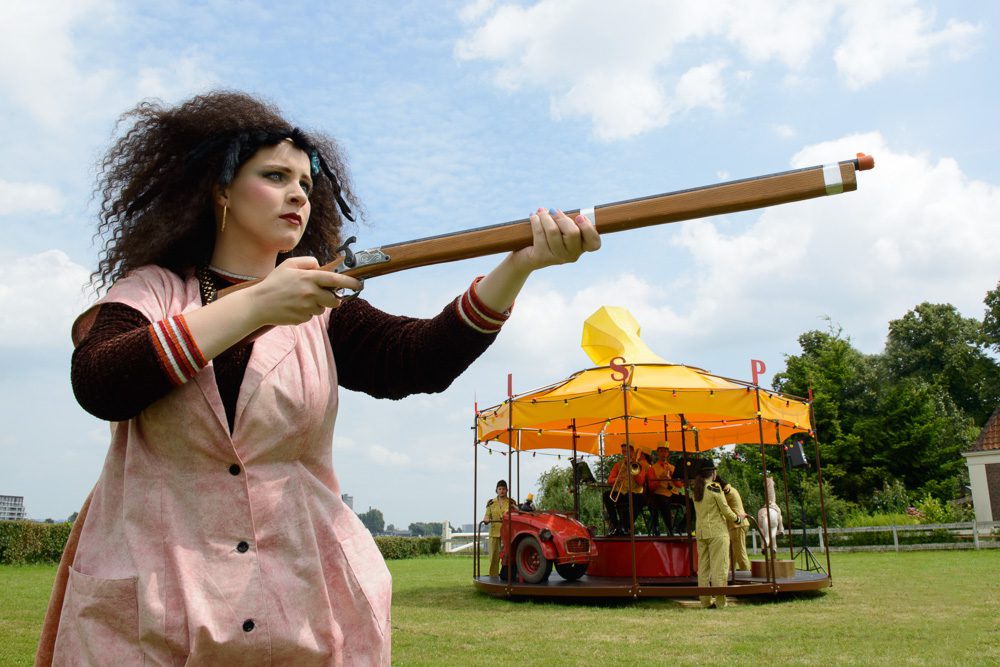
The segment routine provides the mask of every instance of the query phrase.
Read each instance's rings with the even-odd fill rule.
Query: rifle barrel
[[[594,222],[599,233],[605,234],[698,218],[761,208],[857,190],[856,172],[874,168],[873,157],[859,153],[857,158],[836,163],[793,170],[634,199],[568,212],[570,218],[582,211]],[[388,256],[390,261],[347,269],[341,273],[359,278],[375,277],[413,268],[512,251],[531,245],[533,240],[529,219],[523,219],[499,224],[382,246],[380,250]],[[323,268],[333,268],[341,263],[339,259]]]

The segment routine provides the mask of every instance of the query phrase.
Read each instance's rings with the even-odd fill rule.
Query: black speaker
[[[586,461],[581,460],[573,462],[573,465],[576,469],[580,484],[586,484],[596,482],[595,478],[589,466]]]
[[[789,466],[793,468],[804,467],[808,466],[808,462],[801,442],[795,442],[786,446],[786,455]]]

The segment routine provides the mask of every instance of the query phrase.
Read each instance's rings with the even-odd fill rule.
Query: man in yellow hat
[[[525,512],[532,512],[536,511],[533,502],[534,497],[533,493],[528,493],[524,502],[520,503],[518,506],[518,510]]]
[[[673,535],[675,522],[672,515],[674,507],[678,507],[683,514],[685,501],[680,489],[684,486],[674,479],[675,466],[669,462],[669,451],[665,442],[656,448],[657,460],[650,468],[647,478],[647,484],[650,491],[649,497],[650,509],[650,535],[659,535],[659,518],[662,516],[667,535]]]
[[[497,482],[496,491],[496,497],[488,501],[485,514],[482,522],[489,525],[489,542],[490,562],[489,577],[499,577],[500,569],[501,534],[502,522],[506,514],[514,506],[508,495],[508,489],[507,482],[502,479]]]

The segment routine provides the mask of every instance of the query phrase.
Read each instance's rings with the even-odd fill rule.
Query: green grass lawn
[[[592,604],[500,600],[478,593],[471,585],[472,560],[467,557],[435,557],[389,562],[394,578],[393,629],[393,663],[404,665],[520,665],[747,664],[751,661],[772,664],[1000,664],[1000,551],[983,551],[832,554],[834,587],[823,592],[775,599],[735,599],[736,605],[724,610],[702,610],[671,600],[650,600],[632,603]],[[0,665],[30,665],[55,566],[1,567],[0,572]]]

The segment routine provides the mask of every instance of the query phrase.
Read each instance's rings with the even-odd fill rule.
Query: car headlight
[[[539,533],[539,538],[544,541],[548,541],[552,540],[552,532],[548,529],[542,529]]]

